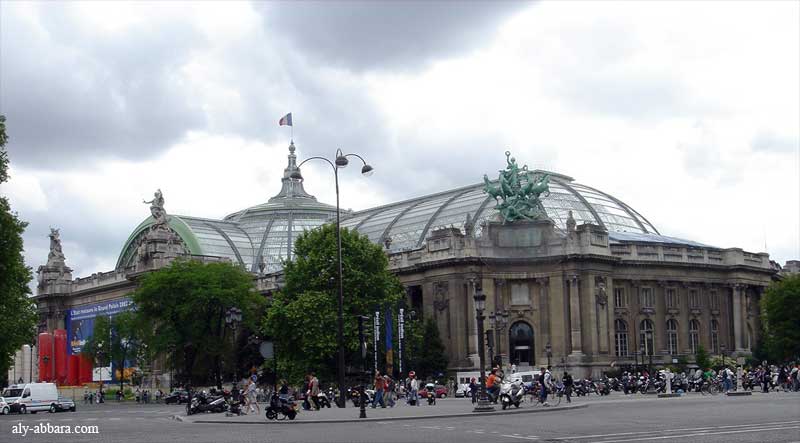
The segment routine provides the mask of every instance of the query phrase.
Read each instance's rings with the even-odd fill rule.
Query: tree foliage
[[[702,345],[698,345],[695,356],[695,362],[701,369],[705,370],[711,366],[711,362],[708,353]]]
[[[227,311],[234,306],[242,310],[242,321],[238,326],[239,330],[256,330],[262,312],[264,299],[255,291],[252,275],[236,266],[226,263],[203,263],[193,260],[176,260],[169,266],[145,275],[133,296],[139,321],[146,322],[152,325],[143,332],[142,339],[150,353],[168,355],[167,362],[185,382],[197,385],[212,381],[221,387],[223,376],[233,371],[238,350],[234,348],[238,345],[225,321]]]
[[[19,219],[16,213],[13,213],[6,197],[0,195],[0,317],[3,323],[0,344],[0,379],[5,379],[14,354],[23,344],[33,342],[37,318],[35,305],[29,297],[30,291],[28,285],[32,276],[31,269],[24,264],[22,234],[27,224]],[[8,154],[5,148],[8,138],[6,133],[5,116],[0,115],[0,185],[8,180]]]
[[[307,371],[314,370],[321,380],[333,380],[337,370],[338,343],[337,338],[338,287],[336,227],[331,225],[325,225],[320,228],[305,232],[296,240],[293,260],[284,263],[285,287],[274,295],[263,321],[264,332],[276,343],[279,376],[293,382],[299,382]],[[346,360],[348,366],[354,369],[361,367],[358,347],[357,316],[370,314],[387,306],[396,306],[404,291],[396,277],[388,271],[388,261],[382,249],[354,231],[341,229],[344,298],[343,307]]]
[[[95,318],[93,333],[82,348],[82,354],[89,358],[97,366],[109,366],[113,363],[119,373],[118,379],[123,386],[127,375],[125,370],[128,361],[135,365],[140,363],[140,357],[142,349],[141,336],[142,328],[134,311],[128,311],[110,317],[100,316]]]
[[[438,377],[438,373],[444,373],[447,369],[449,361],[445,351],[445,347],[441,339],[438,326],[434,319],[430,317],[423,321],[411,322],[411,329],[406,335],[408,360],[407,364],[409,370],[414,370],[419,379],[433,378]]]
[[[793,275],[773,283],[768,287],[761,301],[761,307],[765,349],[770,361],[781,362],[800,358],[800,275]]]

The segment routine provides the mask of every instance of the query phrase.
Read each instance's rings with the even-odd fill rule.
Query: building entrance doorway
[[[534,334],[532,327],[526,322],[520,321],[511,325],[509,331],[509,335],[510,361],[518,366],[535,366],[535,357]]]

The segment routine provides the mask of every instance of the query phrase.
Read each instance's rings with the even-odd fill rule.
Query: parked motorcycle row
[[[203,391],[195,393],[187,403],[186,407],[187,411],[187,415],[191,415],[199,413],[221,413],[226,412],[237,415],[242,415],[242,405],[239,401],[234,399],[230,392],[226,390],[220,395],[213,395]]]

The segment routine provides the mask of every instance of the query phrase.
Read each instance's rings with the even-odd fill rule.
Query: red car
[[[437,398],[447,398],[447,389],[443,386],[436,386],[434,391]],[[418,391],[419,398],[423,399],[428,397],[428,393],[427,388],[423,388]]]

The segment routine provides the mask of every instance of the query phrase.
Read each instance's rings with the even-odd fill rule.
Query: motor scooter
[[[520,378],[510,380],[506,380],[502,382],[499,397],[502,409],[504,410],[512,405],[519,408],[524,396],[525,390]]]

